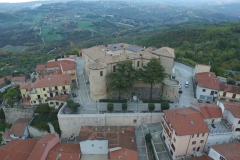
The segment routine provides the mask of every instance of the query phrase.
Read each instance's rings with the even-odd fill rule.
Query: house
[[[6,77],[0,78],[0,85],[5,84],[5,78],[8,80],[11,80],[12,76],[6,76]]]
[[[233,131],[233,136],[235,137],[239,137],[240,139],[240,103],[238,102],[219,101],[218,103],[219,107],[221,107],[223,114],[224,118],[228,121],[230,126],[232,127]]]
[[[228,100],[235,101],[240,101],[240,86],[231,85],[227,84],[220,84],[219,87],[219,91],[218,96],[220,100],[226,100],[230,101]]]
[[[35,69],[36,72],[41,75],[41,73],[42,75],[45,69],[45,64],[39,64],[41,65],[37,65]]]
[[[218,98],[218,92],[220,89],[219,84],[220,86],[220,82],[219,78],[216,77],[215,73],[211,72],[201,72],[203,73],[198,73],[195,75],[196,81],[196,99],[203,100],[211,102],[213,101],[214,103]]]
[[[29,137],[28,125],[29,125],[32,120],[33,119],[27,118],[21,118],[16,121],[15,121],[11,127],[11,128],[6,130],[2,137],[3,143],[5,144],[9,142],[13,139],[18,139],[23,140]]]
[[[43,76],[38,77],[34,83],[29,82],[25,83],[23,83],[20,87],[21,94],[23,99],[22,104],[25,105],[29,104],[30,106],[34,105],[38,105],[42,103],[48,103],[50,107],[63,105],[67,98],[70,96],[71,92],[71,85],[72,83],[70,74],[59,74],[61,75]]]
[[[8,143],[0,148],[0,159],[3,160],[27,160],[32,151],[36,144],[38,140],[39,139],[26,139],[24,140],[13,140]]]
[[[80,131],[78,139],[80,145],[82,156],[83,157],[87,157],[90,159],[94,159],[94,157],[99,156],[105,159],[109,156],[110,160],[122,159],[129,160],[138,160],[137,148],[136,144],[135,131],[134,127],[118,126],[96,126],[98,127],[90,126],[83,126]]]
[[[11,82],[12,86],[20,86],[24,83],[26,82],[26,77],[24,76],[20,77],[13,77],[11,78]]]
[[[107,46],[96,46],[86,49],[82,49],[80,54],[82,55],[84,63],[84,75],[86,82],[90,84],[90,97],[93,101],[97,101],[100,99],[112,98],[116,98],[118,94],[111,92],[109,88],[108,83],[106,76],[112,72],[116,72],[117,68],[117,64],[124,61],[132,61],[134,69],[140,69],[142,66],[147,64],[152,58],[156,58],[162,64],[165,69],[165,72],[170,75],[172,71],[175,55],[173,49],[166,47],[161,48],[157,50],[151,49],[149,48],[145,49],[139,46],[135,45],[131,45],[123,43],[117,44],[110,44]],[[133,86],[134,90],[132,90],[128,93],[122,95],[123,98],[130,99],[137,96],[142,99],[146,98],[144,93],[149,92],[149,86],[140,81],[136,81]],[[162,88],[162,84],[158,83],[153,86],[153,98],[158,98],[160,93],[159,93]],[[178,91],[176,91],[177,95],[172,96],[178,96]]]
[[[79,160],[81,151],[80,150],[79,144],[66,143],[60,142],[59,138],[57,134],[50,134],[46,135],[40,139],[35,139],[17,140],[13,140],[1,148],[0,149],[0,159],[7,160]]]
[[[217,144],[221,144],[230,142],[231,139],[233,134],[233,128],[229,121],[223,117],[222,110],[220,107],[214,104],[200,103],[192,103],[190,107],[195,109],[197,110],[201,113],[205,123],[206,123],[209,129],[209,133],[207,139],[207,141],[205,145],[205,151],[209,151],[210,147],[211,146]]]
[[[195,66],[194,73],[195,76],[197,73],[210,72],[211,65],[210,67],[210,65],[198,64]]]
[[[209,153],[208,152],[208,156],[215,160],[239,160],[240,158],[240,143],[238,142],[231,142],[233,143],[228,143],[217,145],[212,146]]]
[[[181,108],[169,110],[164,110],[164,115],[162,118],[163,121],[161,122],[163,129],[162,136],[167,147],[173,159],[179,158],[187,155],[192,154],[195,152],[202,152],[206,143],[209,132],[209,130],[207,124],[205,123],[201,113],[193,108],[188,107],[186,108]]]

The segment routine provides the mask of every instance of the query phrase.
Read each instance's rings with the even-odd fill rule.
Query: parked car
[[[185,87],[188,88],[189,84],[189,82],[187,80],[185,83]]]
[[[181,89],[182,88],[182,84],[180,82],[179,84],[179,89]]]
[[[76,93],[72,93],[72,95],[73,97],[77,97]]]
[[[198,100],[198,103],[202,103],[203,101],[202,100]]]
[[[82,105],[79,103],[77,103],[77,107],[80,107]]]
[[[182,94],[183,91],[181,90],[179,90],[179,94]]]

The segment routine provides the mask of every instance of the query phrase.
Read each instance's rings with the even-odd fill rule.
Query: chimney
[[[132,137],[132,142],[134,142],[134,137]]]
[[[50,77],[47,79],[50,80]]]
[[[124,128],[122,128],[122,133],[124,133]]]

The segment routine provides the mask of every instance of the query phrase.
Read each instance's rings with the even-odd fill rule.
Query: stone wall
[[[38,130],[38,129],[31,126],[28,126],[29,134],[31,136],[34,138],[42,137],[48,134],[50,134],[46,131],[44,131]],[[50,133],[52,134],[56,133],[55,132],[55,131],[51,123],[48,123],[48,124],[50,128]]]
[[[6,123],[8,123],[12,124],[17,120],[20,118],[33,118],[33,116],[34,110],[32,109],[26,109],[10,108],[3,108],[4,113],[6,118]]]
[[[78,137],[81,127],[82,126],[137,126],[161,122],[162,117],[164,113],[111,113],[106,113],[104,114],[71,114],[58,114],[58,118],[60,127],[62,132],[62,138],[70,137],[73,134]]]

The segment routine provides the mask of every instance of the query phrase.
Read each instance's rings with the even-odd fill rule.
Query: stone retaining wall
[[[10,108],[4,108],[3,106],[3,110],[6,118],[6,123],[8,123],[13,124],[17,119],[22,118],[33,118],[33,116],[34,110],[32,109],[26,109]]]

